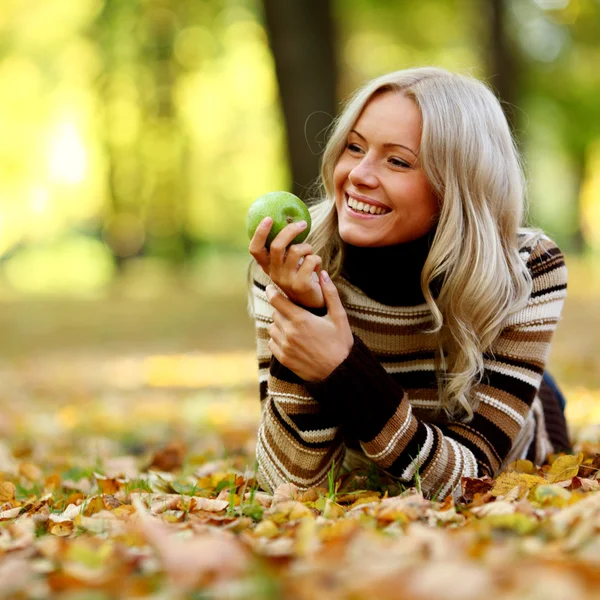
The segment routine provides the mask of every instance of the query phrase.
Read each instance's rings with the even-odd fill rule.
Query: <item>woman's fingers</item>
[[[269,260],[269,252],[266,247],[266,242],[273,223],[271,217],[267,217],[261,221],[261,222],[255,231],[249,246],[249,252],[263,269],[268,268]]]
[[[277,346],[281,348],[283,344],[284,340],[284,335],[281,329],[274,323],[273,323],[268,326],[268,331],[270,338]]]
[[[291,269],[297,270],[301,263],[301,259],[313,254],[313,249],[311,245],[305,242],[297,244],[294,244],[289,247],[285,259],[285,265]]]
[[[270,248],[271,261],[275,264],[282,265],[284,261],[290,245],[295,237],[307,228],[307,224],[304,220],[300,222],[292,223],[283,228],[271,243]]]
[[[310,255],[305,257],[302,264],[298,270],[293,287],[296,292],[306,292],[314,287],[318,287],[318,277],[314,273],[320,271],[321,259],[318,255]]]

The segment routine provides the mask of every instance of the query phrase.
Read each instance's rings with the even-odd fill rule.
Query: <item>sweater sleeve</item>
[[[308,392],[302,380],[273,357],[268,347],[269,336],[268,328],[272,321],[273,309],[267,300],[265,288],[272,281],[257,267],[251,281],[251,289],[256,336],[261,404],[261,417],[256,445],[257,479],[262,488],[271,492],[281,484],[290,482],[303,489],[324,483],[333,462],[339,467],[342,463],[345,450],[337,417],[325,407],[320,405]]]
[[[558,248],[544,237],[529,256],[528,265],[533,281],[533,287],[526,306],[508,318],[500,335],[484,357],[484,372],[482,380],[472,388],[476,408],[474,418],[468,423],[454,421],[442,426],[424,422],[414,416],[405,392],[382,367],[377,358],[357,336],[348,358],[325,381],[307,384],[307,388],[317,401],[331,410],[344,414],[343,425],[359,441],[366,456],[391,475],[409,483],[418,469],[423,491],[441,497],[459,493],[462,476],[496,475],[523,440],[529,445],[534,436],[535,418],[532,407],[539,387],[549,352],[551,339],[560,315],[566,292],[567,274],[563,256]]]

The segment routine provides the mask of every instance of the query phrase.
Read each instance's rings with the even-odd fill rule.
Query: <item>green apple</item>
[[[266,242],[267,249],[273,240],[282,229],[289,224],[303,220],[307,222],[307,227],[292,240],[292,244],[299,243],[305,240],[311,229],[311,218],[308,208],[301,199],[293,194],[283,191],[276,191],[265,194],[254,201],[248,210],[246,223],[248,236],[252,239],[256,229],[264,218],[268,216],[274,220]]]

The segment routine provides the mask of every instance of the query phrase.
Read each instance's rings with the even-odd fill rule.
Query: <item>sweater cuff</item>
[[[323,317],[328,314],[328,310],[326,306],[320,307],[308,307],[301,304],[297,305],[314,315],[321,317]]]
[[[348,433],[363,442],[371,441],[378,435],[396,411],[404,395],[404,391],[385,370],[376,357],[358,336],[354,335],[354,343],[348,356],[325,380],[318,382],[305,382],[305,386],[315,400],[338,414]]]

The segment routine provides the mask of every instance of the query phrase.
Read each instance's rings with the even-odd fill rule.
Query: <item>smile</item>
[[[369,204],[365,202],[359,201],[353,198],[346,195],[346,203],[349,208],[354,212],[365,214],[376,215],[381,215],[390,212],[390,210],[386,208]]]

